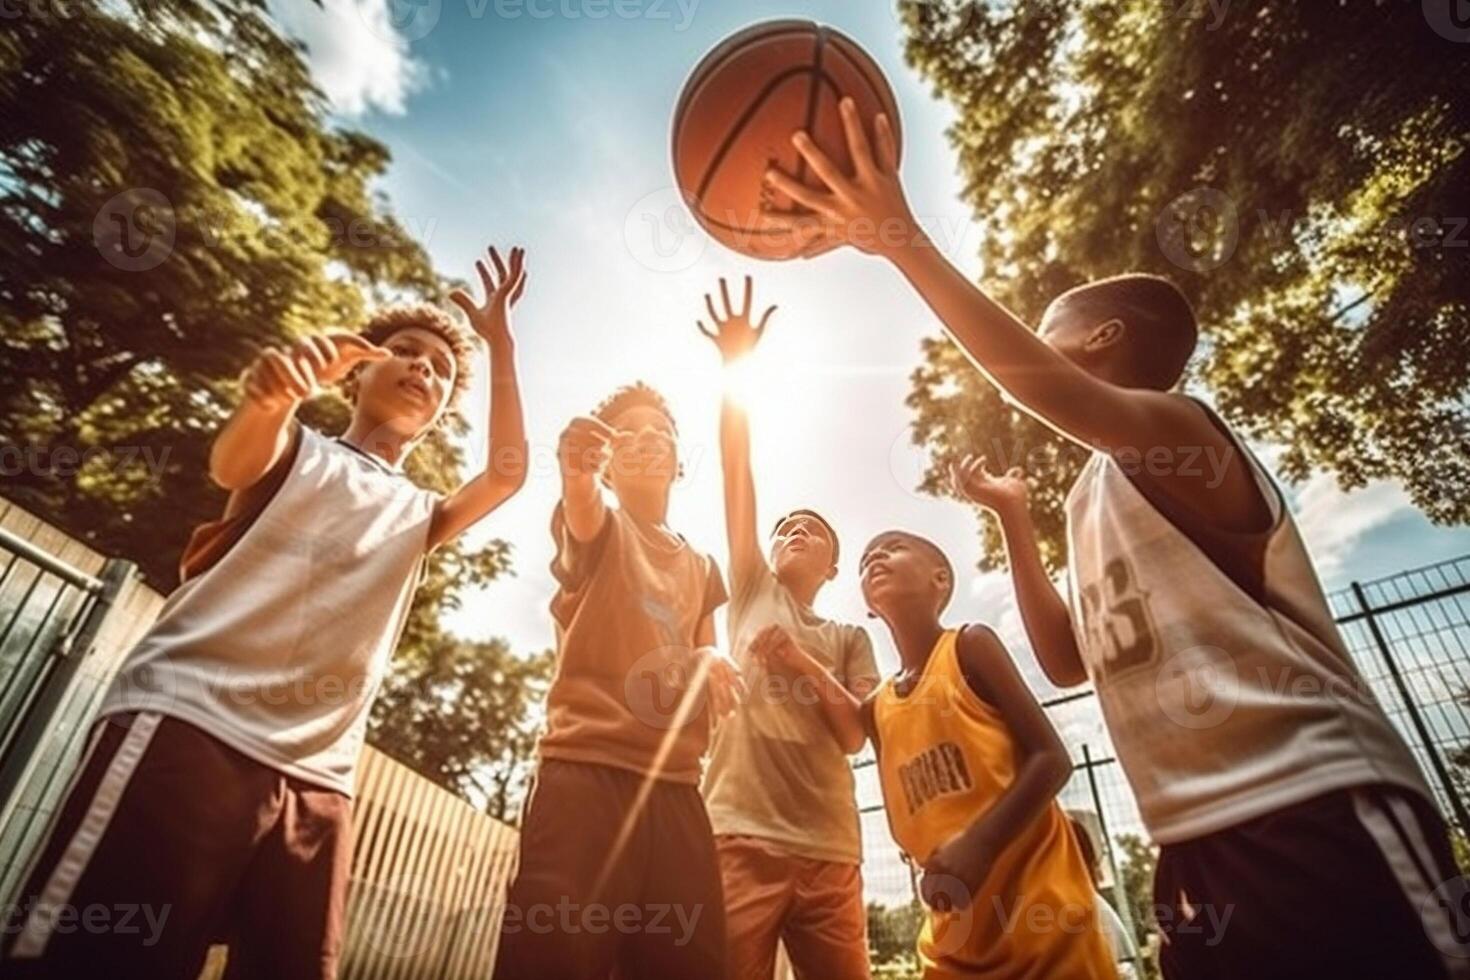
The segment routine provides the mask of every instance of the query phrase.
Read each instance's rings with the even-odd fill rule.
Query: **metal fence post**
[[[1359,582],[1355,581],[1350,584],[1371,635],[1393,682],[1400,695],[1432,768],[1448,799],[1455,819],[1463,833],[1470,834],[1470,815],[1439,752],[1434,743],[1428,728],[1401,672],[1391,647],[1379,627],[1373,610]]]
[[[29,708],[21,728],[0,767],[0,800],[7,801],[0,809],[0,828],[9,817],[11,806],[16,803],[15,790],[27,778],[26,774],[36,761],[38,749],[50,732],[54,713],[64,698],[82,662],[91,651],[97,636],[117,597],[133,575],[136,566],[127,560],[109,559],[99,575],[93,598],[76,628],[61,635],[48,655],[58,660],[58,666],[46,679],[45,685]]]
[[[1082,746],[1083,764],[1099,822],[1099,827],[1113,879],[1118,914],[1129,937],[1136,943],[1138,934],[1135,927],[1131,899],[1126,890],[1118,865],[1112,837],[1108,829],[1100,792],[1094,772],[1095,764],[1091,756],[1089,743],[1083,742]]]

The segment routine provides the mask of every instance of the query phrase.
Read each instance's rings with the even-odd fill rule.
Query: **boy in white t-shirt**
[[[181,563],[184,580],[128,658],[105,698],[89,750],[18,898],[7,911],[4,976],[53,977],[90,976],[195,980],[212,941],[230,942],[229,977],[330,978],[336,974],[351,853],[351,793],[369,710],[405,620],[425,556],[498,507],[523,484],[527,459],[509,316],[526,283],[522,251],[513,249],[507,265],[493,248],[477,268],[487,296],[481,305],[459,290],[452,296],[490,350],[491,388],[487,468],[447,497],[419,489],[402,474],[401,463],[465,390],[473,343],[444,313],[428,305],[383,309],[358,334],[324,333],[260,355],[244,377],[245,397],[213,443],[209,475],[231,494],[224,519],[197,532]],[[334,382],[346,382],[355,407],[348,431],[332,440],[295,421],[300,403]],[[135,930],[75,928],[88,909],[135,910]]]

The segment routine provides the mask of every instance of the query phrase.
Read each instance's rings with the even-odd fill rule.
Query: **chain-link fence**
[[[1457,764],[1456,753],[1470,753],[1470,555],[1350,586],[1329,594],[1329,603],[1344,640],[1363,677],[1413,751],[1445,817],[1463,832],[1470,833],[1465,801],[1470,784],[1470,770]],[[1103,866],[1105,891],[1112,890],[1127,859],[1118,841],[1127,834],[1147,839],[1134,796],[1113,753],[1094,692],[1086,689],[1042,700],[1052,721],[1074,757],[1074,775],[1059,797],[1063,807],[1088,823],[1104,846],[1099,858]],[[870,754],[855,762],[858,798],[863,820],[865,885],[868,901],[891,907],[914,901],[913,876],[888,832],[875,765]],[[1114,892],[1114,906],[1127,916],[1129,904]]]

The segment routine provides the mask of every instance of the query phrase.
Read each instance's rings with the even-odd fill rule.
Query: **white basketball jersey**
[[[1111,456],[1096,452],[1068,496],[1069,598],[1080,652],[1096,690],[1111,736],[1149,832],[1159,844],[1197,838],[1332,790],[1374,783],[1396,784],[1433,799],[1410,750],[1386,716],[1346,651],[1299,533],[1279,492],[1249,452],[1239,447],[1272,511],[1273,523],[1263,543],[1260,576],[1248,592],[1151,503]]]
[[[256,761],[302,780],[350,795],[371,706],[405,622],[427,548],[428,533],[437,498],[382,462],[302,425],[295,458],[283,483],[239,541],[209,570],[183,583],[170,595],[157,621],[129,654],[106,695],[99,715],[149,710],[186,721]]]

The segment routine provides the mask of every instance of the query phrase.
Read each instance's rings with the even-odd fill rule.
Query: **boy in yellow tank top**
[[[955,586],[952,566],[941,550],[927,539],[902,531],[887,531],[868,543],[859,564],[864,599],[889,627],[903,666],[861,704],[777,628],[758,638],[760,656],[789,670],[822,678],[825,697],[850,706],[844,724],[874,740],[889,825],[896,841],[922,869],[921,894],[930,911],[917,944],[925,978],[984,977],[996,980],[1113,980],[1116,967],[1099,927],[1088,868],[1055,797],[1072,772],[1069,756],[993,630],[977,624],[947,630],[939,620]]]

